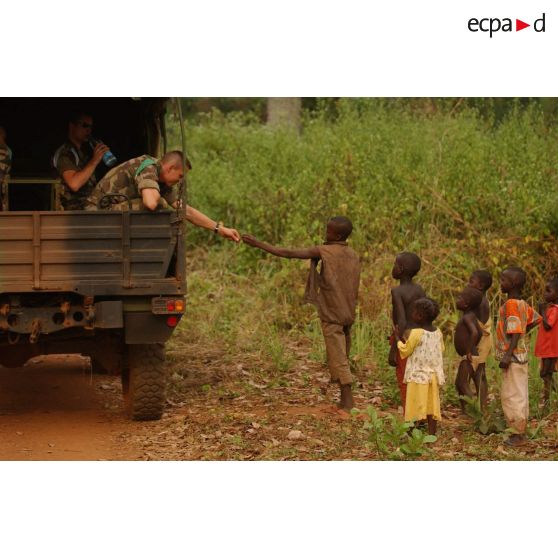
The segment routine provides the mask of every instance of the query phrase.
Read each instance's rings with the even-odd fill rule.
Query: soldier
[[[90,142],[93,124],[93,118],[85,112],[77,112],[71,116],[68,126],[68,140],[58,148],[53,157],[53,164],[63,181],[63,191],[61,197],[61,205],[66,210],[84,210],[86,200],[96,186],[97,181],[95,175],[95,171],[103,156],[109,149],[105,144],[97,143],[93,148]]]
[[[183,169],[184,159],[181,151],[172,151],[167,153],[159,160],[148,155],[143,155],[125,162],[114,168],[101,180],[88,198],[85,204],[85,210],[96,210],[100,204],[104,209],[103,196],[113,194],[113,198],[104,198],[106,205],[119,210],[125,210],[130,207],[134,210],[147,209],[153,211],[158,209],[177,208],[181,202],[174,187],[182,180],[184,173]],[[241,237],[235,229],[228,228],[213,220],[191,206],[186,206],[186,219],[196,226],[212,230],[217,234],[225,238],[239,242]],[[185,161],[187,171],[191,170],[191,163],[186,157]]]
[[[11,149],[6,145],[6,131],[4,127],[0,125],[0,210],[8,210],[8,181],[11,169],[12,155]]]

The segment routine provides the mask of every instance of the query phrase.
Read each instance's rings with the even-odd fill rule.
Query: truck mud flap
[[[169,327],[166,322],[166,316],[161,316],[155,315],[150,312],[132,312],[124,314],[125,334],[125,344],[141,344],[162,343],[168,340],[174,331],[174,327]]]
[[[94,304],[95,311],[95,327],[108,329],[111,328],[123,328],[123,306],[122,301],[103,301]]]

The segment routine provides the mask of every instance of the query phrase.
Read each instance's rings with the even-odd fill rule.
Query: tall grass
[[[418,252],[424,263],[418,279],[429,295],[441,302],[442,313],[438,322],[448,337],[458,317],[453,299],[473,269],[488,268],[496,276],[505,265],[522,265],[530,276],[525,295],[531,302],[541,297],[544,279],[557,269],[558,253],[554,237],[558,230],[558,129],[547,126],[539,105],[518,106],[497,121],[452,99],[429,110],[392,99],[342,99],[336,102],[334,117],[326,106],[305,114],[302,134],[265,127],[256,115],[210,113],[187,125],[188,149],[194,167],[189,177],[189,202],[211,216],[277,245],[306,246],[322,242],[326,218],[339,213],[351,218],[355,227],[350,243],[361,254],[363,264],[359,319],[353,332],[356,363],[371,362],[381,374],[389,372],[385,364],[390,320],[390,271],[395,253],[404,249]],[[283,368],[291,365],[274,344],[277,336],[294,329],[310,339],[315,359],[323,358],[323,349],[318,349],[319,328],[312,310],[300,305],[308,263],[276,259],[251,248],[224,243],[200,229],[188,228],[188,239],[192,246],[211,246],[219,253],[213,260],[212,281],[218,281],[218,273],[236,287],[228,288],[225,313],[216,313],[207,329],[248,344],[255,339],[237,328],[243,314],[256,313],[252,328],[262,327],[261,338],[272,331],[267,352]],[[489,293],[494,311],[501,302],[497,281]],[[203,270],[198,270],[193,287],[205,289]],[[171,147],[178,147],[177,128],[170,123]],[[250,303],[242,296],[250,292]]]

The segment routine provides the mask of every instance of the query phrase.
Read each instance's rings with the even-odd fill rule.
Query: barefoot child
[[[550,395],[556,363],[558,356],[558,327],[556,327],[558,319],[558,277],[554,277],[547,282],[545,288],[544,303],[539,304],[539,309],[542,319],[542,328],[539,328],[535,349],[535,356],[541,359],[541,366],[540,375],[544,383],[543,400],[543,404],[547,405],[550,399]]]
[[[521,296],[526,280],[526,274],[524,270],[518,267],[509,267],[500,274],[500,283],[501,291],[508,295],[506,302],[500,307],[496,332],[496,357],[503,372],[501,395],[502,408],[509,428],[513,428],[515,432],[506,441],[507,445],[516,446],[524,444],[529,411],[528,386],[528,348],[525,340],[526,334],[541,321],[541,317]]]
[[[477,359],[478,365],[473,375],[473,379],[483,411],[486,407],[488,394],[488,385],[486,375],[486,362],[493,348],[492,327],[492,320],[489,302],[486,294],[492,285],[493,280],[491,274],[485,270],[476,270],[471,275],[468,286],[480,290],[483,294],[483,298],[481,304],[474,311],[476,315],[482,334],[477,345],[478,356]]]
[[[462,357],[458,368],[456,377],[455,386],[460,397],[461,408],[464,413],[465,410],[465,402],[462,396],[472,398],[474,395],[470,387],[470,381],[478,368],[478,352],[477,345],[482,335],[482,331],[479,325],[475,312],[481,304],[483,297],[482,292],[476,288],[466,287],[458,296],[456,302],[457,308],[464,313],[456,325],[454,337],[454,344],[457,354]]]
[[[352,231],[352,222],[345,217],[334,217],[328,221],[326,229],[326,242],[322,245],[300,249],[279,248],[258,240],[250,235],[243,235],[243,242],[280,257],[288,258],[311,259],[311,267],[304,300],[316,304],[326,345],[327,360],[332,382],[340,384],[340,396],[339,407],[349,411],[354,405],[351,385],[353,381],[349,366],[350,332],[355,317],[360,275],[360,264],[358,255],[349,247],[346,241]],[[317,265],[321,260],[321,270],[317,273]]]
[[[413,327],[411,316],[411,305],[416,300],[426,296],[422,287],[418,284],[413,282],[413,278],[419,271],[421,267],[421,261],[418,255],[408,252],[402,252],[396,256],[392,272],[392,277],[400,281],[400,285],[391,289],[392,301],[392,316],[393,324],[398,330],[400,335],[404,335],[405,331]],[[388,360],[390,365],[395,367],[402,405],[405,409],[406,387],[404,380],[406,359],[401,357],[397,348],[397,340],[393,334],[390,338],[391,345]]]
[[[413,422],[427,420],[429,434],[436,434],[437,422],[441,420],[439,388],[445,381],[443,369],[443,353],[444,345],[441,331],[432,324],[433,320],[439,315],[439,308],[437,303],[431,299],[425,297],[417,300],[413,303],[411,310],[411,319],[414,325],[410,331],[406,341],[400,340],[397,345],[402,358],[407,358],[404,381],[407,385],[407,393],[405,409],[405,420]]]

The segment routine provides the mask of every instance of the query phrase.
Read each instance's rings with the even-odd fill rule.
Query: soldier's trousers
[[[351,331],[351,325],[346,326],[322,321],[321,324],[326,346],[327,360],[332,382],[338,382],[342,385],[351,384],[353,380],[350,369],[349,362],[349,358],[351,343],[350,333]]]

